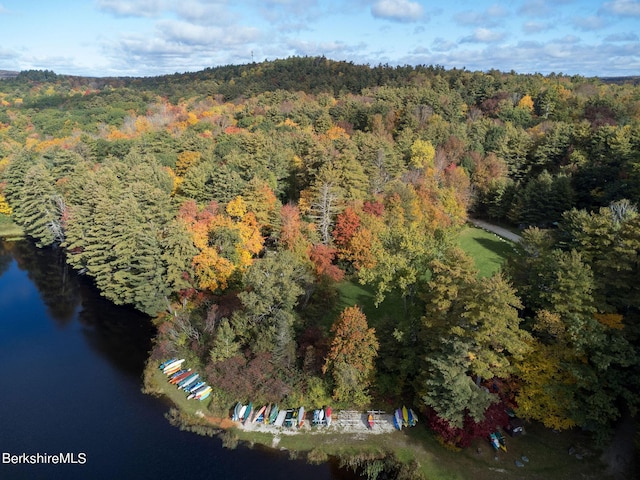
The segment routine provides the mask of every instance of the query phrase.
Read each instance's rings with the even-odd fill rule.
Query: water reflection
[[[197,436],[172,427],[164,417],[167,407],[166,400],[144,395],[140,392],[142,370],[150,345],[153,329],[149,318],[129,308],[115,306],[98,295],[88,278],[78,276],[66,267],[60,252],[53,250],[39,250],[26,242],[0,242],[0,285],[3,302],[0,317],[0,361],[3,365],[3,381],[0,385],[0,452],[20,453],[86,452],[89,460],[85,465],[0,465],[0,479],[109,479],[180,478],[186,476],[192,479],[258,479],[263,480],[303,478],[307,480],[322,480],[354,478],[347,472],[340,471],[335,464],[311,466],[301,461],[290,461],[285,453],[256,449],[225,450],[218,439]]]
[[[77,277],[71,269],[66,265],[63,250],[55,249],[37,249],[27,241],[10,242],[2,241],[3,256],[9,255],[9,259],[15,258],[20,269],[27,272],[28,277],[36,286],[44,303],[47,307],[49,316],[57,322],[60,326],[64,326],[72,320],[80,302]]]

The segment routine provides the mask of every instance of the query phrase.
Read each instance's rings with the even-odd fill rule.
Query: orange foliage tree
[[[374,362],[378,352],[379,344],[375,334],[375,329],[369,328],[366,317],[358,306],[354,306],[345,308],[331,329],[333,336],[331,347],[323,367],[323,373],[331,372],[334,382],[333,398],[338,401],[348,401],[360,406],[365,405],[369,400],[367,390],[373,378],[374,370]]]

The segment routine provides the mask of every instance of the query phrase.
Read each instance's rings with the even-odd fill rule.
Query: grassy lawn
[[[525,435],[515,438],[507,437],[507,452],[495,452],[487,439],[477,439],[470,447],[458,451],[443,447],[422,422],[416,428],[384,434],[325,432],[314,428],[294,434],[257,432],[231,428],[228,434],[247,445],[257,445],[288,450],[292,458],[310,458],[325,462],[328,457],[335,457],[367,454],[378,455],[393,452],[400,461],[408,463],[415,461],[424,478],[432,480],[494,480],[498,478],[516,478],[528,480],[547,479],[604,478],[604,468],[599,460],[599,453],[591,448],[589,439],[580,432],[555,433],[537,424],[527,425]],[[345,307],[358,304],[367,316],[369,323],[380,331],[404,315],[404,303],[398,292],[390,293],[377,309],[374,304],[374,288],[359,283],[353,279],[337,285],[339,297],[335,307],[326,313],[322,321],[328,328]],[[460,232],[460,246],[474,258],[482,276],[488,276],[497,271],[512,248],[512,244],[480,229],[469,227]],[[207,410],[208,402],[187,401],[185,394],[167,383],[167,379],[156,367],[149,373],[156,392],[164,394],[177,406],[196,421],[224,422],[223,428],[232,427],[222,411],[212,416]],[[567,454],[571,445],[581,452],[580,458]],[[523,467],[516,466],[516,461],[521,462],[524,455],[528,460]]]
[[[22,238],[24,237],[24,232],[21,227],[20,227],[13,222],[10,217],[0,214],[0,237],[5,238],[8,240],[12,240]]]
[[[475,227],[467,227],[459,234],[459,244],[462,249],[475,260],[476,266],[481,277],[487,277],[499,270],[507,255],[512,251],[513,243],[503,239],[494,234]]]
[[[580,432],[555,433],[536,424],[528,425],[526,435],[514,438],[506,437],[507,452],[495,452],[487,440],[477,440],[468,448],[456,451],[443,447],[424,426],[419,424],[416,428],[385,434],[362,434],[306,432],[293,435],[283,434],[275,436],[269,433],[233,430],[238,439],[251,444],[259,444],[300,453],[298,459],[310,452],[316,456],[318,452],[330,456],[346,456],[362,454],[382,454],[393,451],[397,458],[404,462],[416,461],[421,474],[428,480],[494,480],[498,478],[515,478],[527,480],[549,479],[572,480],[576,478],[591,479],[605,478],[603,465],[599,461],[599,452],[586,446],[590,444],[589,439]],[[581,458],[568,455],[568,449],[572,446],[581,453]],[[516,460],[524,463],[523,467],[516,466]],[[522,462],[523,455],[529,462]]]

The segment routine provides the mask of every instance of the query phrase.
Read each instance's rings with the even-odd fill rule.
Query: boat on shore
[[[399,430],[401,430],[403,425],[402,416],[401,410],[398,408],[394,413],[394,417],[393,419],[395,428]]]
[[[169,374],[168,372],[172,371],[175,368],[179,369],[182,363],[184,363],[185,359],[178,359],[180,360],[175,360],[163,367],[163,371],[165,374]]]
[[[234,408],[232,416],[232,420],[234,421],[238,421],[240,409],[242,408],[242,404],[239,402],[238,401],[234,407]]]
[[[200,401],[204,401],[207,397],[208,398],[212,392],[212,388],[210,386],[209,389],[204,392],[200,397],[198,397],[196,398]]]
[[[243,424],[245,424],[248,420],[251,414],[253,409],[253,405],[251,401],[250,401],[245,411],[243,419]]]
[[[179,389],[183,389],[194,382],[199,378],[199,374],[195,373],[194,373],[184,379],[177,384]]]
[[[191,369],[188,369],[179,374],[173,375],[169,381],[169,383],[174,385],[176,384],[190,375],[194,373]]]
[[[159,365],[159,369],[162,370],[171,363],[175,362],[177,360],[175,357],[164,362]]]
[[[269,422],[270,424],[274,424],[274,423],[278,417],[279,413],[279,409],[277,404],[276,404],[272,407],[269,418]]]
[[[258,423],[260,420],[261,415],[264,420],[264,412],[266,408],[266,406],[264,406],[257,410],[252,419],[252,423]]]

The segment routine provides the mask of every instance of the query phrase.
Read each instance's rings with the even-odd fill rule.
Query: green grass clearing
[[[500,269],[508,254],[512,252],[513,248],[513,243],[494,234],[478,228],[472,227],[465,227],[460,233],[458,239],[460,247],[470,256],[474,259],[477,268],[481,277],[488,277]]]

